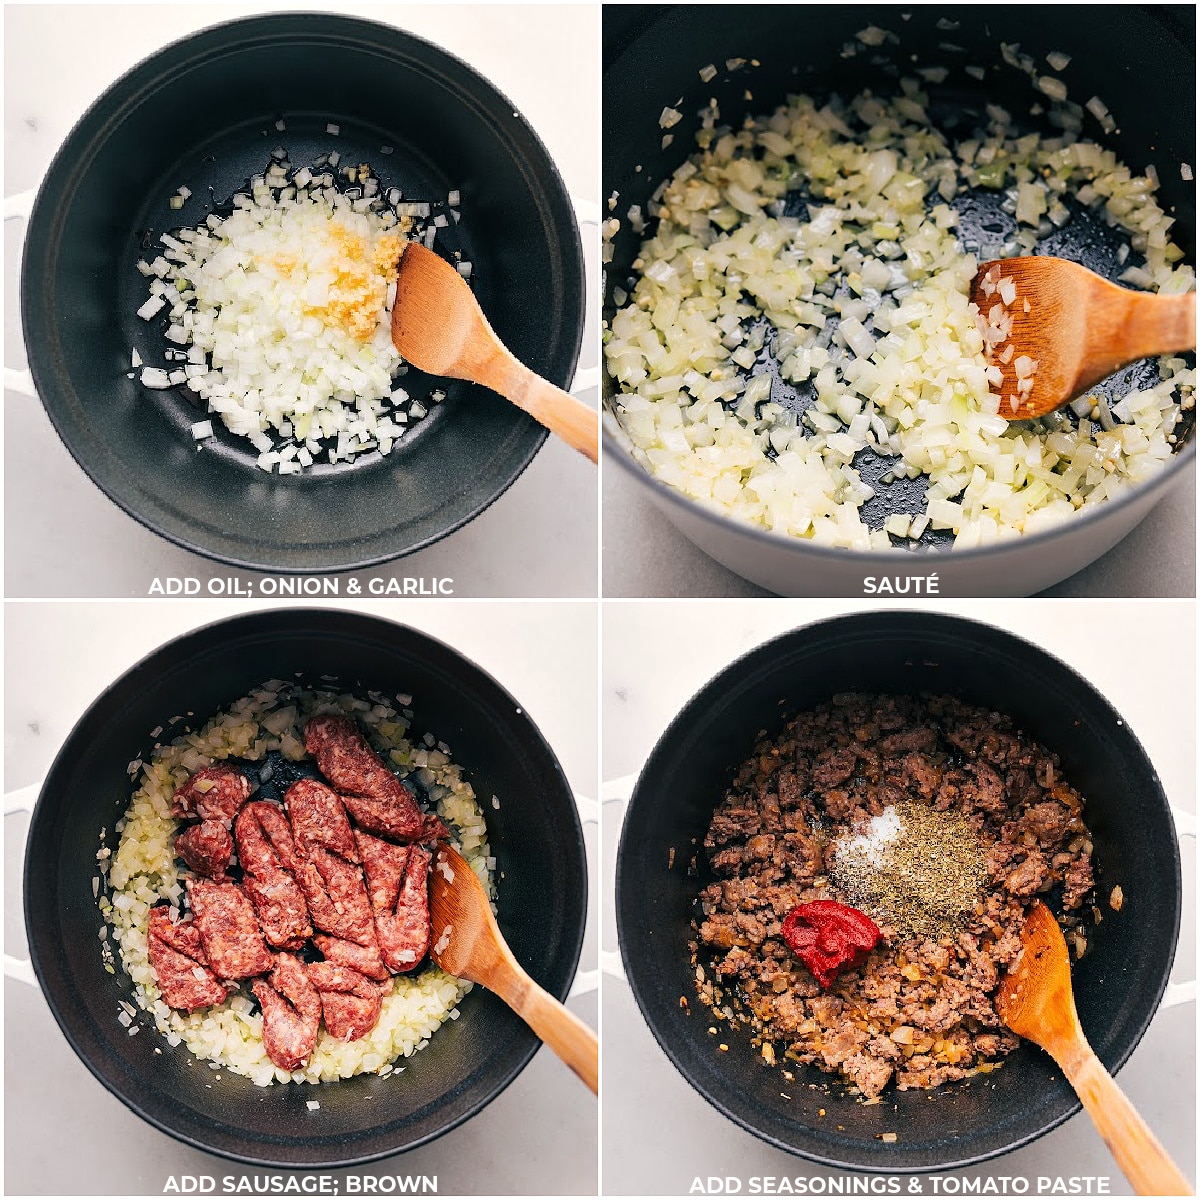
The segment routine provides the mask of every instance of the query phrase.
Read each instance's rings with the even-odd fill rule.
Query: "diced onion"
[[[1040,363],[1013,350],[1014,312],[1032,309],[1011,279],[993,279],[983,314],[968,299],[977,264],[958,242],[954,196],[973,186],[1008,192],[1019,233],[986,257],[1029,252],[1071,216],[1062,199],[1071,195],[1137,240],[1147,261],[1125,280],[1155,291],[1188,291],[1195,275],[1166,235],[1171,223],[1153,197],[1154,180],[1135,177],[1108,150],[1082,139],[1019,135],[1012,115],[995,104],[957,147],[929,125],[928,100],[918,80],[903,80],[895,101],[867,92],[847,103],[796,96],[777,112],[724,132],[703,114],[700,149],[653,192],[633,289],[614,286],[604,349],[607,371],[618,387],[612,406],[618,440],[650,473],[701,505],[784,535],[852,549],[890,549],[890,533],[911,543],[930,527],[953,531],[955,547],[966,548],[1048,528],[1154,474],[1169,460],[1183,409],[1194,406],[1194,373],[1182,359],[1160,359],[1160,381],[1119,426],[1105,405],[1097,415],[1112,433],[1062,417],[1012,424],[1006,419],[1031,392]],[[887,456],[884,479],[922,479],[925,510],[885,528],[867,526],[861,508],[875,493],[859,474],[860,455]],[[799,414],[770,399],[770,373],[759,365],[765,352],[786,383],[812,386],[816,399]],[[1067,97],[1063,81],[1038,75],[1033,60],[1010,45],[1003,54],[1054,100]],[[781,203],[799,178],[807,181],[805,216],[789,217]],[[605,222],[606,262],[620,220]],[[998,368],[1014,360],[1015,381]],[[1099,443],[1120,435],[1119,447]]]
[[[185,385],[207,402],[210,414],[255,446],[259,468],[291,475],[307,467],[334,442],[339,461],[379,447],[385,453],[403,430],[392,424],[380,428],[395,377],[405,369],[391,341],[390,312],[395,296],[394,266],[406,234],[432,242],[435,230],[428,201],[388,207],[378,180],[365,165],[344,168],[344,188],[324,168],[338,165],[336,151],[293,172],[284,147],[278,146],[264,172],[252,178],[249,190],[233,196],[229,212],[211,213],[196,227],[158,235],[165,252],[137,269],[148,278],[150,294],[136,314],[147,322],[169,308],[164,368],[146,367],[138,376],[145,387],[158,390]],[[193,422],[192,435],[198,441],[213,435],[212,420]],[[174,197],[182,203],[192,194],[184,185]],[[131,358],[135,373],[142,364],[135,350]],[[444,211],[435,224],[450,225]]]
[[[1067,85],[1061,80],[1048,76],[1038,77],[1037,84],[1038,89],[1051,98],[1058,101],[1065,101],[1068,95]]]
[[[149,321],[165,307],[166,302],[161,295],[153,295],[139,307],[136,314],[145,321]]]
[[[167,370],[148,367],[142,369],[139,379],[143,386],[153,389],[164,389],[172,387]]]
[[[855,34],[856,38],[866,46],[874,47],[882,45],[888,36],[886,31],[873,25],[869,25]]]

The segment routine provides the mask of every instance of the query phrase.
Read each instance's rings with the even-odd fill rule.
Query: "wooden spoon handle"
[[[598,1093],[598,1044],[596,1034],[562,1004],[528,977],[523,976],[527,986],[522,995],[509,1000],[510,1004],[547,1046],[582,1079],[594,1093]]]
[[[1064,1072],[1123,1172],[1139,1195],[1170,1196],[1189,1196],[1194,1194],[1192,1187],[1085,1041],[1070,1062],[1062,1062]]]
[[[574,396],[544,379],[511,356],[506,370],[494,373],[497,377],[479,380],[499,392],[594,463],[598,460],[599,414]]]
[[[1113,350],[1119,350],[1122,362],[1165,354],[1194,350],[1196,346],[1196,293],[1164,296],[1125,291],[1124,295],[1127,305],[1118,325],[1112,332]]]

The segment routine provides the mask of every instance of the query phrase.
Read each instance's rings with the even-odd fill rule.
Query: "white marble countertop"
[[[168,1174],[241,1174],[237,1165],[182,1145],[143,1122],[99,1084],[72,1052],[39,991],[9,978],[5,984],[5,1195],[137,1195],[161,1193]],[[5,789],[9,792],[40,780],[75,722],[101,691],[145,654],[173,637],[234,612],[225,601],[8,603],[6,617]],[[597,621],[593,603],[491,602],[357,603],[354,609],[410,624],[448,643],[491,674],[518,699],[552,746],[576,795],[596,795]],[[597,1180],[597,1103],[567,1068],[544,1047],[508,1089],[470,1121],[426,1146],[375,1164],[330,1175],[437,1175],[439,1194],[595,1194]],[[22,956],[25,950],[21,895],[22,841],[28,818],[18,813],[5,819],[5,952]],[[580,969],[596,967],[595,885]],[[593,992],[570,1001],[572,1009],[594,1029],[598,1015]],[[597,830],[587,825],[585,833],[593,881]],[[259,1168],[249,1174],[289,1176]]]
[[[1188,602],[943,601],[937,609],[998,625],[1042,646],[1088,678],[1121,711],[1154,763],[1170,801],[1176,809],[1195,814],[1195,609]],[[603,1182],[606,1194],[688,1194],[695,1177],[736,1177],[747,1194],[751,1176],[797,1178],[840,1174],[774,1149],[726,1119],[687,1084],[653,1039],[625,982],[606,977],[603,990],[604,1094]],[[839,614],[884,606],[856,601],[727,600],[680,603],[633,601],[605,604],[603,635],[603,774],[610,781],[638,773],[662,732],[690,697],[736,657],[790,628]],[[1117,1080],[1187,1176],[1195,1180],[1196,1136],[1195,1004],[1187,1003],[1160,1011]],[[1114,1196],[1129,1189],[1087,1117],[1081,1113],[1036,1143],[955,1176],[961,1177],[1105,1176]],[[1172,976],[1175,981],[1195,979],[1196,842],[1186,837],[1181,842],[1184,888],[1182,925]],[[606,805],[602,838],[605,881],[614,879],[621,806]],[[615,918],[606,881],[601,937],[605,949],[616,950]],[[1114,653],[1115,638],[1127,636],[1136,651]]]
[[[450,50],[476,68],[514,102],[545,143],[572,195],[593,203],[598,195],[598,7],[590,5],[376,5],[333,1],[323,3],[85,5],[19,4],[5,6],[5,197],[37,187],[54,153],[85,108],[120,74],[167,42],[223,20],[275,10],[317,9],[365,16],[405,28]],[[155,576],[226,577],[231,570],[178,548],[144,528],[107,499],[74,463],[36,399],[5,392],[6,595],[10,596],[143,596]],[[489,509],[447,539],[372,574],[454,579],[458,596],[584,596],[597,594],[597,470],[562,443],[551,437],[516,483]],[[24,365],[17,298],[22,224],[12,220],[5,228],[5,364]],[[598,232],[590,224],[582,229],[588,266],[587,300],[590,308],[580,367],[597,364]],[[595,404],[594,390],[582,397]]]

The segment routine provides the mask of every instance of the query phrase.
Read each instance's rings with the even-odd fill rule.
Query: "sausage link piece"
[[[169,1007],[189,1012],[223,1002],[229,990],[220,983],[207,964],[199,934],[193,922],[173,923],[166,905],[151,909],[148,928],[148,943],[149,959],[164,1001]]]
[[[450,832],[445,823],[434,813],[426,813],[423,817],[422,829],[419,839],[423,844],[432,844],[437,842],[450,840]]]
[[[343,797],[347,810],[363,828],[407,840],[416,840],[422,835],[423,817],[413,794],[378,757],[353,720],[341,714],[322,714],[309,719],[304,731],[305,748],[317,762],[319,768]]]
[[[252,794],[255,785],[245,773],[236,767],[222,763],[215,763],[198,771],[174,793],[172,811],[176,817],[221,821],[229,827],[239,810]]]
[[[354,834],[360,857],[365,870],[371,906],[374,913],[394,911],[409,857],[409,847],[395,845],[355,828]]]
[[[428,872],[431,855],[420,845],[410,847],[403,881],[394,910],[378,912],[375,918],[379,941],[385,963],[392,972],[405,973],[416,968],[428,951],[431,939],[430,918],[428,899]]]
[[[190,826],[178,835],[175,841],[175,852],[193,871],[200,875],[217,880],[224,879],[233,849],[233,838],[223,822],[209,819]]]
[[[351,968],[372,979],[382,982],[389,978],[389,973],[384,964],[378,945],[363,946],[338,938],[318,933],[313,940],[317,948],[329,962]]]
[[[314,924],[325,932],[363,946],[373,945],[376,939],[371,910],[361,867],[317,847],[311,854],[309,861],[316,871],[322,887],[316,905],[310,897],[310,910]]]
[[[295,854],[287,821],[277,806],[263,800],[246,805],[238,815],[235,826],[239,858],[244,874],[243,885],[253,904],[267,942],[274,947],[299,951],[313,931],[304,894],[284,862],[295,864]]]
[[[208,965],[198,929],[191,918],[176,923],[171,920],[169,906],[163,904],[151,909],[148,930],[149,934],[161,941],[167,946],[197,963],[204,966]]]
[[[321,846],[351,862],[359,862],[351,829],[342,800],[333,790],[320,781],[312,779],[300,779],[290,787],[285,796],[285,804],[298,852],[307,855],[314,847]]]
[[[215,974],[222,980],[242,979],[266,973],[272,969],[273,958],[264,941],[252,904],[241,888],[235,884],[196,879],[187,881],[187,890],[206,957]]]
[[[276,956],[274,968],[268,980],[255,980],[252,988],[262,1008],[263,1018],[262,1032],[264,1048],[273,1063],[284,1070],[293,1071],[304,1065],[316,1044],[321,1020],[321,1003],[319,994],[307,976],[307,969],[301,960],[289,954],[282,953]]]
[[[313,927],[361,946],[373,946],[376,940],[361,867],[357,865],[358,852],[354,847],[354,862],[349,861],[319,845],[311,847],[306,856],[288,835],[286,855],[281,853],[282,864],[291,871],[303,894]]]
[[[309,978],[319,993],[326,1030],[335,1038],[347,1042],[363,1037],[374,1028],[380,1016],[383,996],[386,989],[351,968],[331,962],[317,962],[308,967]]]

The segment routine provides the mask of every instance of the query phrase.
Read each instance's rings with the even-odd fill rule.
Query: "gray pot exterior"
[[[799,597],[887,596],[1006,597],[1031,595],[1066,579],[1102,556],[1135,528],[1195,465],[1195,450],[1183,450],[1188,460],[1171,464],[1160,476],[1124,497],[1053,530],[1027,538],[1019,538],[979,550],[915,554],[898,550],[893,554],[863,553],[819,547],[804,540],[773,534],[708,511],[659,483],[610,441],[608,460],[635,478],[659,510],[697,548],[738,575],[780,596]],[[880,585],[884,578],[891,581],[890,591]]]

